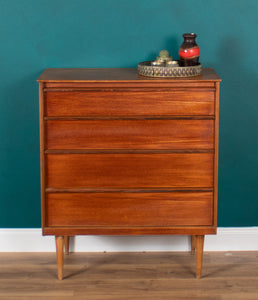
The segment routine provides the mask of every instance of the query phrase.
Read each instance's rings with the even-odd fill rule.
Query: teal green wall
[[[213,67],[222,78],[220,114],[219,202],[218,209],[218,226],[258,226],[258,97],[258,40],[257,36],[258,24],[258,0],[184,0],[180,1],[156,0],[29,0],[0,0],[0,227],[18,228],[40,227],[40,196],[38,94],[37,78],[46,67],[136,67],[138,62],[154,59],[159,51],[164,48],[170,50],[175,58],[182,39],[181,34],[187,32],[195,32],[199,35],[197,41],[201,49],[201,61],[205,67]]]

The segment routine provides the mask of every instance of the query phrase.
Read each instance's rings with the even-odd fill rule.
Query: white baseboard
[[[78,252],[101,252],[105,251],[110,252],[151,251],[189,251],[190,247],[190,238],[186,236],[173,235],[175,236],[77,236],[71,239],[71,251]],[[47,236],[43,237],[41,234],[41,229],[0,229],[0,252],[55,252],[55,244],[53,236]],[[218,228],[218,235],[209,235],[205,236],[204,250],[209,251],[254,251],[258,250],[258,227],[243,227],[239,228]]]

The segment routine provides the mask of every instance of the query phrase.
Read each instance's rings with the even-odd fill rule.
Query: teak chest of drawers
[[[218,141],[219,91],[220,79],[212,69],[204,69],[202,75],[183,79],[153,78],[138,76],[136,69],[48,69],[39,77],[40,113],[42,227],[43,235],[56,235],[58,278],[62,280],[64,251],[69,252],[69,236],[80,235],[160,235],[183,234],[192,236],[192,251],[196,251],[196,270],[197,278],[201,275],[204,234],[216,234],[217,203]]]

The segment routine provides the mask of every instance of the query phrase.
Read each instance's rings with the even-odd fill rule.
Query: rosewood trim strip
[[[136,119],[145,120],[173,120],[173,119],[177,120],[181,119],[198,120],[214,120],[216,116],[212,115],[196,116],[191,116],[183,115],[181,116],[68,116],[48,117],[44,117],[44,121],[51,120],[66,120],[70,121],[83,120],[130,120],[138,120]]]
[[[108,188],[46,188],[45,191],[47,193],[158,193],[179,192],[187,193],[196,192],[213,192],[213,188],[207,188],[203,187],[197,188],[192,187],[186,188],[157,188],[153,189],[135,188],[126,188],[126,187],[122,189]]]
[[[56,87],[58,88],[44,88],[44,92],[68,92],[72,91],[79,92],[81,91],[86,92],[84,91],[95,92],[101,91],[110,92],[131,92],[138,91],[142,92],[147,91],[145,92],[150,92],[154,91],[155,92],[160,91],[164,92],[171,91],[172,89],[166,88],[160,88],[155,89],[151,88],[141,88],[139,91],[139,88],[134,88],[136,89],[130,88],[131,89],[122,88],[110,89],[106,88],[101,89],[83,88],[60,88]],[[185,88],[174,88],[173,87],[173,91],[186,91],[205,92],[210,91],[214,92],[216,88],[202,88],[194,87],[189,89]]]
[[[64,149],[66,150],[60,149],[54,149],[52,150],[45,150],[45,154],[117,154],[142,153],[160,154],[165,153],[214,153],[214,149],[202,150],[204,149],[193,150],[189,149],[185,150],[178,149],[174,150],[165,150],[145,149],[94,149],[87,150],[83,149],[75,149],[77,150],[71,149]]]

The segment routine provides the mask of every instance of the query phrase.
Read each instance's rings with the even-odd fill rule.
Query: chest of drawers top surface
[[[38,79],[38,82],[104,82],[127,82],[143,83],[150,82],[158,84],[165,83],[174,83],[172,82],[183,83],[206,82],[206,83],[210,82],[221,81],[220,77],[215,73],[213,69],[209,68],[203,69],[202,74],[203,75],[191,77],[177,78],[158,78],[148,77],[142,76],[137,74],[137,69],[133,68],[102,68],[97,69],[93,68],[92,69],[88,68],[60,68],[50,68],[46,69]]]

